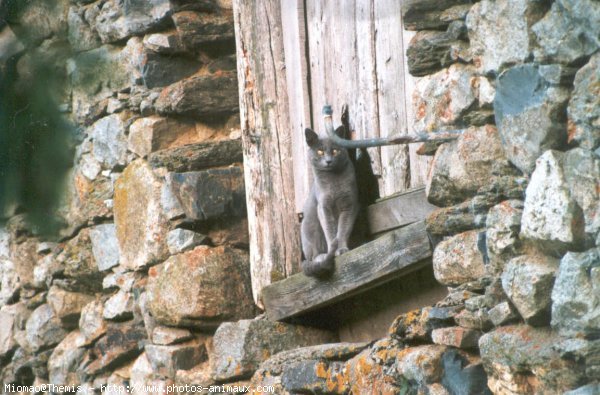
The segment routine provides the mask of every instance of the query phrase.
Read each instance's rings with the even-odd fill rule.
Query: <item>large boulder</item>
[[[486,270],[483,253],[480,247],[483,243],[479,240],[485,240],[485,233],[477,230],[473,230],[456,235],[439,243],[434,250],[433,259],[433,265],[435,278],[442,284],[454,286],[459,285],[465,282],[473,281],[478,279],[486,274]]]
[[[482,127],[473,127],[468,129],[456,140],[450,143],[443,144],[437,151],[427,180],[426,189],[428,201],[433,204],[440,206],[446,206],[461,202],[476,194],[479,189],[493,182],[493,173],[499,171],[508,164],[496,128],[490,124]]]
[[[502,273],[502,286],[505,292],[526,322],[531,325],[538,326],[548,325],[550,317],[551,295],[555,277],[555,273],[558,267],[558,260],[554,258],[540,255],[524,255],[511,259]]]
[[[543,62],[551,61],[570,64],[578,61],[595,52],[600,46],[598,39],[600,32],[600,4],[593,0],[556,0],[550,10],[543,19],[533,26],[540,49],[535,52],[536,60]]]
[[[598,290],[600,286],[600,253],[597,248],[581,253],[567,253],[561,260],[552,294],[552,326],[565,336],[586,336],[597,338],[600,334],[600,294]]]
[[[171,326],[186,326],[198,328],[216,328],[221,322],[254,317],[254,309],[249,276],[249,261],[247,253],[240,250],[223,247],[198,246],[194,250],[170,257],[165,263],[149,270],[150,280],[148,286],[149,300],[149,308],[154,318],[160,323]]]
[[[568,134],[569,142],[573,142],[584,148],[594,150],[600,146],[600,125],[597,123],[600,118],[600,52],[591,57],[590,61],[585,66],[578,70],[574,82],[574,90],[568,105]]]
[[[496,85],[496,94],[494,102],[494,107],[496,122],[503,147],[509,160],[523,172],[528,174],[533,171],[536,159],[544,152],[549,149],[557,149],[565,145],[567,140],[566,117],[566,108],[569,98],[569,92],[567,88],[551,84],[542,73],[538,66],[531,64],[526,64],[511,68],[499,76]]]
[[[133,35],[138,35],[161,26],[166,22],[172,11],[170,0],[155,0],[151,1],[141,0],[131,0],[126,2],[122,2],[117,0],[109,0],[103,4],[93,22],[96,30],[101,38],[102,42],[107,43],[119,41]]]
[[[295,348],[334,342],[337,338],[331,332],[295,325],[273,322],[265,320],[242,320],[237,322],[227,322],[220,325],[215,334],[213,341],[213,360],[214,378],[218,381],[230,380],[244,378],[250,378],[261,362],[265,360],[279,352]]]
[[[488,387],[495,393],[519,394],[524,393],[561,393],[569,389],[574,388],[585,379],[585,371],[579,363],[569,358],[562,358],[560,352],[555,347],[560,341],[560,337],[548,328],[537,329],[526,325],[500,327],[482,336],[479,342],[480,351],[485,370],[488,374]]]
[[[471,47],[474,57],[474,61],[482,73],[497,73],[506,65],[523,62],[530,57],[535,43],[533,33],[530,28],[536,22],[544,15],[545,7],[537,0],[483,0],[472,7],[466,19]]]
[[[161,196],[162,182],[154,173],[148,163],[142,160],[136,160],[129,165],[115,184],[114,211],[115,223],[120,250],[120,262],[123,267],[133,270],[138,270],[164,260],[168,255],[168,250],[166,240],[169,229],[169,223],[162,210],[161,203]]]
[[[551,150],[544,153],[536,162],[536,166],[527,189],[522,218],[521,236],[532,240],[539,244],[549,253],[559,255],[567,250],[578,249],[582,247],[585,236],[585,225],[584,216],[581,208],[573,198],[563,170],[565,153]]]

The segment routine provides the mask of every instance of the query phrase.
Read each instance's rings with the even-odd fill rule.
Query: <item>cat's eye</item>
[[[333,149],[332,152],[334,156],[338,155],[340,151],[337,149]]]
[[[324,151],[322,150],[317,150],[317,154],[320,156],[323,156],[324,155]]]

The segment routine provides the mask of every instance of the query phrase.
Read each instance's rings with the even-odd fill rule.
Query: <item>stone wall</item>
[[[427,184],[428,201],[440,207],[427,218],[427,228],[435,244],[433,267],[435,278],[448,288],[448,296],[433,306],[423,307],[399,316],[390,327],[388,336],[373,344],[339,344],[283,352],[259,366],[251,383],[275,385],[281,393],[356,394],[376,393],[437,394],[599,394],[600,360],[600,266],[598,214],[600,210],[600,123],[600,82],[600,2],[567,0],[543,1],[526,0],[438,1],[406,1],[404,24],[416,33],[407,50],[409,72],[417,77],[413,100],[416,130],[469,128],[458,140],[440,145],[424,145],[419,152],[435,156]]]
[[[417,32],[407,51],[409,71],[418,77],[413,101],[416,129],[470,127],[462,137],[451,143],[422,146],[421,153],[435,156],[427,187],[428,201],[441,207],[426,220],[435,248],[433,270],[437,280],[449,288],[446,299],[399,316],[391,325],[388,336],[372,344],[336,342],[336,333],[303,326],[271,322],[262,318],[253,303],[249,279],[248,251],[231,6],[227,1],[161,0],[37,0],[9,20],[0,35],[1,66],[16,69],[18,81],[26,80],[33,61],[40,57],[62,72],[65,83],[58,93],[63,113],[76,125],[74,161],[61,214],[67,224],[57,241],[43,240],[27,227],[18,211],[11,212],[0,234],[0,392],[9,394],[4,384],[80,385],[79,394],[115,393],[107,385],[135,386],[134,394],[149,393],[139,385],[270,385],[279,393],[356,394],[372,393],[467,394],[561,393],[582,387],[576,394],[597,394],[600,371],[600,259],[599,254],[600,110],[600,4],[593,0],[490,0],[406,1],[405,26]]]

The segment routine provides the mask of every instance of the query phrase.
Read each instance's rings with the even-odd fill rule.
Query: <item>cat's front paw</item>
[[[319,278],[324,278],[329,276],[333,273],[334,269],[334,264],[333,259],[326,259],[322,261],[317,262],[315,257],[315,261],[307,261],[309,260],[302,261],[301,266],[303,273],[307,276]],[[326,256],[326,254],[321,254]]]
[[[324,253],[317,255],[314,259],[314,263],[320,264],[326,261],[329,257],[329,255],[325,253]]]
[[[350,250],[346,247],[342,247],[344,248],[338,248],[335,252],[335,256],[339,256],[349,251]]]

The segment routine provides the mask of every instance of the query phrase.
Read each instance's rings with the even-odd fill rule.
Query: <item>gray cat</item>
[[[359,212],[359,204],[355,171],[347,150],[336,145],[326,138],[320,139],[314,131],[306,128],[305,133],[306,141],[309,147],[309,158],[314,175],[312,187],[304,206],[304,216],[301,227],[302,247],[305,259],[302,263],[302,270],[307,276],[322,277],[331,273],[334,268],[334,257],[342,254],[348,251],[348,241],[355,221]]]

